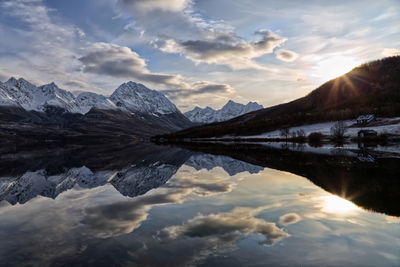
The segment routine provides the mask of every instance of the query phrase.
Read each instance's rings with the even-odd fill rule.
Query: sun
[[[342,75],[350,71],[355,67],[361,64],[360,60],[350,54],[346,53],[337,53],[333,54],[330,54],[323,56],[315,58],[315,64],[311,70],[311,75],[317,83],[323,83],[337,77]]]
[[[323,196],[322,198],[324,202],[323,205],[323,211],[330,213],[341,214],[347,214],[355,211],[360,209],[357,206],[351,202],[347,200],[334,195]]]

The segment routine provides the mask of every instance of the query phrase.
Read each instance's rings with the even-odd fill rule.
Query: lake
[[[231,145],[227,144],[207,144],[166,146],[143,143],[104,147],[62,147],[3,151],[0,157],[0,266],[400,266],[400,158],[363,150],[329,148],[316,151],[252,144]]]

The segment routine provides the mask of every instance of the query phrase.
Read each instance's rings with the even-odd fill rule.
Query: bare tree
[[[338,121],[332,126],[330,130],[332,135],[335,139],[343,139],[346,131],[347,131],[347,125],[342,121]]]
[[[290,132],[290,128],[286,127],[284,129],[283,127],[280,131],[280,136],[286,138],[286,140],[289,136]]]
[[[299,129],[299,131],[298,129],[296,133],[297,135],[297,139],[302,142],[304,142],[306,139],[306,134],[304,130],[303,129]]]
[[[306,136],[306,134],[304,130],[302,129],[298,130],[297,131],[297,137],[300,138],[305,138]]]

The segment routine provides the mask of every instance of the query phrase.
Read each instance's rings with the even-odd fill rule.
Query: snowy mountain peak
[[[244,106],[245,105],[241,104],[235,102],[231,100],[229,100],[222,108],[221,110],[227,110],[231,109],[240,108]]]
[[[99,109],[115,109],[117,108],[115,104],[109,99],[106,97],[102,95],[90,92],[82,92],[84,93],[80,93],[76,98],[76,101],[80,108],[83,113],[87,113],[90,109],[94,108]]]
[[[44,85],[38,87],[21,78],[17,80],[13,76],[5,83],[0,83],[0,106],[14,106],[21,107],[29,111],[35,111],[46,112],[48,106],[53,106],[65,109],[68,112],[86,114],[91,108],[104,109],[119,109],[126,112],[159,116],[165,114],[180,113],[176,106],[167,99],[162,93],[148,88],[142,84],[130,81],[119,86],[109,98],[103,95],[89,92],[84,92],[75,97],[71,92],[59,88],[54,82]]]
[[[175,105],[168,100],[163,94],[157,91],[152,90],[141,84],[133,82],[129,82],[123,84],[117,88],[110,98],[116,105],[120,109],[128,111],[132,113],[146,113],[156,115],[165,114],[169,114],[177,112],[178,110]]]
[[[8,85],[15,85],[17,83],[17,79],[13,77],[12,77],[5,83]]]
[[[228,120],[246,113],[261,109],[264,107],[254,102],[250,102],[246,105],[245,105],[229,100],[221,109],[215,110],[209,107],[202,109],[197,107],[190,111],[183,114],[193,122],[200,123],[207,123],[218,122]]]
[[[51,82],[51,83],[40,86],[39,88],[46,88],[46,90],[53,91],[59,90],[60,88],[53,82]]]

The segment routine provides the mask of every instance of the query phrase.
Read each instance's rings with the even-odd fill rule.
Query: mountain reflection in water
[[[230,146],[223,144],[171,147],[143,143],[108,147],[73,147],[38,151],[24,150],[3,153],[0,157],[0,260],[8,266],[147,266],[196,265],[219,266],[266,265],[342,266],[367,265],[391,266],[400,264],[398,243],[400,238],[398,211],[399,187],[397,180],[399,158],[378,158],[372,163],[363,162],[348,154],[322,155],[256,145]]]

